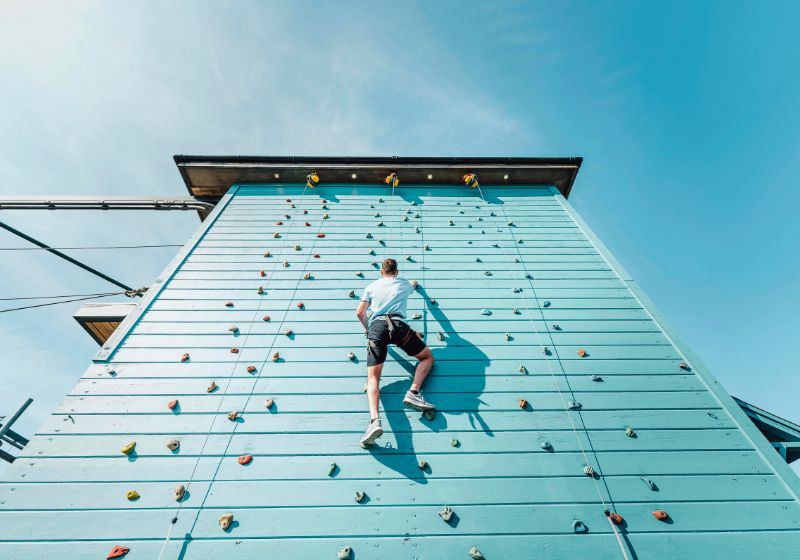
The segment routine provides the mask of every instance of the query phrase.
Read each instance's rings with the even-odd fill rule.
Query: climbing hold
[[[547,441],[544,441],[540,443],[540,447],[545,450],[550,450],[552,449],[552,445]]]
[[[264,405],[266,409],[270,409],[272,408],[274,404],[274,400],[271,398],[267,398],[264,403]]]
[[[285,219],[291,219],[290,215],[288,214],[284,214]]]
[[[551,327],[552,329],[558,331],[562,330],[560,326],[558,324],[555,324],[551,325]]]
[[[690,370],[690,369],[689,365],[685,362],[681,362],[679,365],[679,368],[685,370]]]
[[[453,515],[453,511],[449,506],[445,505],[443,510],[439,512],[438,513],[438,514],[442,519],[444,521],[448,524],[451,520]]]
[[[301,251],[301,246],[299,245],[295,245],[294,248],[294,250],[299,251]]]
[[[482,259],[479,257],[478,256],[475,260],[475,262],[482,262]]]
[[[514,225],[513,221],[508,221],[507,224],[509,226],[514,226]]]
[[[279,232],[274,232],[273,234],[273,238],[279,238],[281,237]]]
[[[292,201],[291,199],[287,198],[286,201],[287,203],[291,203]]]
[[[662,521],[666,521],[669,517],[668,513],[666,511],[662,510],[657,510],[652,512],[652,515],[658,520]]]
[[[320,179],[316,172],[313,172],[308,175],[307,176],[306,187],[309,188],[313,188],[319,184]]]
[[[363,272],[360,271],[355,273],[356,276],[359,277],[363,278],[364,276]]]
[[[542,302],[542,307],[549,307],[551,305],[550,301],[545,300],[545,301]]]
[[[254,458],[250,455],[243,455],[238,458],[238,463],[241,465],[247,465],[251,463],[253,459]]]
[[[520,364],[519,369],[519,373],[524,374],[528,373],[526,367],[522,364]]]
[[[417,204],[417,202],[412,200],[410,203],[412,206],[416,206]]]
[[[420,227],[416,227],[415,229],[415,233],[421,233],[421,231]]]
[[[228,329],[229,332],[233,332],[234,333],[239,332],[239,327],[236,325],[231,325]]]
[[[186,489],[184,485],[182,484],[178,484],[174,490],[174,496],[175,500],[179,502],[185,497]]]
[[[491,211],[490,214],[490,216],[495,217],[496,217],[496,215],[494,211]]]
[[[451,446],[456,448],[460,446],[460,441],[457,439],[452,439],[451,442]]]
[[[626,427],[625,431],[625,435],[631,438],[637,437],[636,436],[636,434],[632,427]]]
[[[476,174],[469,172],[463,176],[464,182],[467,187],[474,188],[479,187],[478,179]]]
[[[280,356],[279,352],[275,352],[272,356],[271,358],[273,362],[277,362],[280,360]]]
[[[284,331],[284,335],[288,337],[289,337],[294,334],[292,329],[287,329]]]
[[[477,547],[472,547],[469,552],[469,556],[470,556],[472,560],[485,560],[485,557]]]
[[[322,217],[322,219],[327,219],[329,218],[329,214],[326,212],[325,212]]]
[[[584,533],[588,531],[587,527],[585,525],[582,521],[578,520],[574,520],[572,524],[573,530],[576,533]]]
[[[519,309],[517,308],[513,308],[512,311],[512,313],[516,315],[520,315],[521,313]]]
[[[376,217],[376,218],[381,216],[382,215],[378,212],[376,213],[375,213],[374,217]]]
[[[166,446],[169,450],[173,451],[177,450],[180,446],[180,441],[176,439],[171,439],[167,441]]]
[[[190,357],[189,353],[183,353],[180,359],[181,362],[185,362],[189,361]]]
[[[429,251],[431,250],[429,245],[425,244],[427,245],[424,245],[424,249],[425,251]]]
[[[485,308],[481,310],[481,314],[487,316],[492,315],[492,313],[489,309],[485,309]]]
[[[308,227],[312,226],[311,225],[311,223],[307,222],[305,222],[305,226]]]
[[[379,263],[375,261],[374,260],[371,264],[373,267],[378,268],[380,267]]]
[[[658,491],[658,488],[656,484],[650,479],[646,477],[640,477],[640,478],[651,491]]]
[[[303,302],[298,302],[296,305],[297,308],[300,309],[304,309],[304,307],[305,307]]]
[[[354,353],[353,352],[349,352],[347,355],[347,358],[352,361],[354,361],[356,357]]]
[[[130,550],[130,548],[117,545],[115,545],[107,555],[107,560],[109,560],[124,557]]]
[[[520,263],[520,259],[516,257],[514,259],[515,264],[516,263]]]
[[[384,222],[383,221],[379,221],[377,224],[378,227],[382,227],[384,226]]]
[[[334,462],[329,465],[328,474],[328,476],[333,476],[333,475],[336,471],[338,467],[336,463]]]
[[[234,307],[234,303],[232,302],[226,302],[225,305],[226,307],[230,308]]]
[[[420,319],[422,318],[422,314],[420,313],[413,313],[411,317],[411,319]]]
[[[438,332],[437,335],[437,339],[440,341],[444,341],[445,339],[445,337],[443,333],[442,332]]]
[[[271,257],[271,255],[270,251],[266,251],[263,256],[266,258]]]
[[[275,225],[279,226],[283,225],[283,221],[277,221],[276,220]]]
[[[484,272],[485,276],[491,276],[493,275],[491,271],[486,271]]]
[[[344,547],[338,551],[338,560],[352,560],[352,549],[349,547]]]
[[[237,354],[240,352],[239,348],[233,347],[230,349],[230,353]]]
[[[414,216],[414,218],[418,218],[416,219],[420,218],[420,214],[419,213],[415,213]]]
[[[357,297],[354,290],[351,290],[348,295],[348,297],[353,298]]]
[[[603,382],[603,378],[600,376],[595,374],[591,376],[591,381],[596,382]]]
[[[399,185],[399,179],[396,173],[391,173],[391,174],[387,176],[384,180],[385,183],[393,187],[395,187]],[[379,202],[383,202],[383,201],[382,197],[379,201]]]
[[[304,209],[303,212],[304,215],[307,215],[308,214],[308,210],[306,209]]]
[[[580,402],[574,401],[569,401],[568,403],[568,407],[566,407],[570,410],[576,410],[582,408],[582,404]]]
[[[528,402],[526,399],[522,398],[520,398],[519,401],[519,407],[524,410],[528,408]]]
[[[257,289],[257,293],[260,295],[262,295],[264,294],[264,290],[263,286],[259,286]]]
[[[357,503],[362,503],[366,497],[366,496],[365,492],[361,491],[356,491],[354,497],[354,498]]]
[[[584,357],[588,354],[587,353],[584,349],[580,349],[576,352],[579,357]]]
[[[453,221],[451,220],[450,219],[449,224],[450,226],[454,226],[455,225]]]
[[[130,455],[135,449],[136,445],[136,441],[132,441],[127,444],[121,448],[121,452],[126,455]]]
[[[321,258],[320,254],[314,254],[313,257],[314,258],[318,259]]]
[[[270,321],[270,316],[266,315],[261,319],[266,322]]]
[[[239,416],[239,412],[236,410],[234,410],[227,414],[227,416],[228,420],[233,421],[235,421]]]
[[[372,239],[373,237],[371,233],[367,233],[366,236],[367,239]]]
[[[135,490],[130,490],[126,492],[126,497],[129,501],[133,501],[137,500],[141,497],[139,493]]]
[[[513,288],[512,291],[514,293],[521,293],[522,291],[522,289],[520,288]]]
[[[594,477],[595,473],[594,469],[591,466],[587,465],[583,467],[583,473],[588,476],[590,477]]]
[[[505,333],[505,337],[506,341],[511,341],[513,337],[512,337],[510,333]]]
[[[430,409],[423,412],[423,416],[426,420],[430,421],[433,421],[435,417],[435,413],[436,415],[435,409]]]
[[[247,366],[246,371],[249,373],[253,373],[256,371],[256,367],[252,365],[248,365],[250,366]]]
[[[542,348],[542,352],[545,356],[549,356],[552,353],[549,348],[545,346],[545,347]]]
[[[283,261],[282,265],[284,266],[282,267],[289,267],[290,265],[291,264],[287,261]]]
[[[411,262],[413,261],[413,259],[410,255],[405,257],[405,260]]]
[[[229,513],[230,514],[225,514],[220,517],[218,522],[221,527],[226,532],[230,527],[234,519],[234,515]]]
[[[207,393],[211,393],[215,391],[218,387],[215,381],[212,380],[207,387]]]
[[[428,462],[424,460],[419,460],[418,465],[419,469],[424,470],[428,468],[429,466]]]
[[[176,399],[173,400],[169,401],[167,404],[168,409],[172,410],[176,408],[180,402]]]
[[[605,511],[607,512],[605,512],[608,518],[616,525],[621,525],[623,521],[623,520],[622,516],[615,512]]]

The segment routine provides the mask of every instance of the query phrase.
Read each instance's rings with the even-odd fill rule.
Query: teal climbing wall
[[[488,560],[530,559],[787,558],[800,556],[798,480],[703,367],[675,337],[637,288],[554,188],[485,188],[478,190],[437,187],[321,186],[313,191],[290,185],[234,187],[149,293],[139,313],[126,321],[0,482],[0,559],[104,559],[114,545],[129,547],[128,559],[335,559],[342,548],[351,547],[353,560],[468,559],[473,546]],[[424,333],[438,361],[424,391],[440,410],[431,421],[401,405],[415,363],[392,351],[384,371],[382,405],[386,434],[371,451],[357,444],[367,420],[363,330],[355,319],[356,295],[378,275],[373,264],[388,256],[399,259],[402,274],[421,283],[408,308],[415,328]],[[616,535],[603,511],[607,508],[623,516]],[[223,532],[217,518],[233,513],[233,527]],[[445,504],[455,512],[449,524],[438,517]],[[179,483],[188,489],[180,503],[172,494]],[[136,450],[126,457],[120,449],[133,440]],[[175,452],[165,446],[173,438],[181,443]],[[657,509],[668,512],[665,521],[651,515]],[[241,455],[253,455],[251,464],[239,465]],[[125,497],[130,489],[141,495],[132,502]]]

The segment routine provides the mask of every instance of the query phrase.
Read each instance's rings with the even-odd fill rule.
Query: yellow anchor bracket
[[[476,174],[470,172],[464,175],[463,179],[466,186],[471,188],[475,188],[479,187],[478,179]]]
[[[387,176],[384,180],[385,183],[390,186],[394,187],[398,186],[400,182],[398,177],[396,173],[391,173],[391,174]]]
[[[319,184],[320,180],[318,174],[314,171],[308,175],[307,176],[306,187],[310,188],[314,188],[315,187]]]

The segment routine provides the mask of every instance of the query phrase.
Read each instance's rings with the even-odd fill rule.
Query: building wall
[[[0,558],[104,558],[114,544],[130,547],[129,559],[272,558],[336,558],[339,548],[350,546],[355,560],[468,558],[473,545],[489,560],[517,558],[716,558],[734,555],[768,559],[800,550],[798,481],[713,379],[659,319],[645,298],[553,188],[470,189],[359,186],[234,188],[148,295],[141,310],[97,358],[0,482]],[[357,296],[379,274],[373,265],[389,255],[399,260],[402,274],[422,284],[408,306],[412,325],[424,334],[438,361],[424,391],[440,410],[432,421],[401,406],[415,362],[393,351],[384,369],[382,405],[386,433],[373,450],[362,450],[357,443],[366,423],[364,331],[354,317]],[[606,508],[624,517],[618,540],[603,512]],[[216,520],[227,512],[236,516],[232,529],[224,533]],[[181,483],[189,488],[184,502],[175,502],[172,490]],[[437,514],[446,504],[456,513],[448,525]],[[136,440],[136,452],[126,457],[119,448]],[[182,443],[175,453],[164,445],[173,437]],[[669,512],[666,522],[653,518],[654,509]],[[250,465],[239,465],[238,456],[253,455]],[[142,495],[136,502],[125,498],[130,489]],[[367,493],[362,504],[354,500],[356,490]],[[235,422],[226,417],[233,409],[242,413]],[[212,379],[220,388],[207,394]]]

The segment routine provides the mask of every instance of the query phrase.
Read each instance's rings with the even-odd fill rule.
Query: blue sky
[[[800,335],[798,183],[800,72],[796,42],[800,3],[702,2],[334,2],[5,2],[0,29],[0,195],[186,194],[170,156],[174,154],[415,155],[582,155],[585,160],[570,201],[731,393],[798,422]],[[79,304],[0,314],[1,381],[0,414],[8,413],[29,395],[37,400],[18,428],[31,434],[82,373],[97,347],[70,317]],[[200,223],[192,213],[0,212],[0,219],[54,245],[182,243]],[[110,285],[39,251],[0,251],[0,297],[105,292]],[[130,251],[71,251],[76,256],[131,285],[148,286],[174,255],[176,248]],[[0,231],[0,248],[26,246]]]

